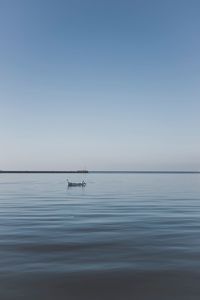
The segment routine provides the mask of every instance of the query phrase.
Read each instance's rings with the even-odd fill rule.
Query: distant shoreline
[[[58,170],[54,171],[47,171],[43,170],[39,171],[39,170],[34,171],[30,170],[31,171],[21,170],[9,170],[11,171],[5,170],[0,170],[0,174],[66,174],[85,174],[89,173],[98,174],[200,174],[200,171],[90,171],[86,170],[68,171],[62,171]]]
[[[25,174],[29,173],[33,174],[31,173],[86,173],[90,172],[86,170],[81,171],[83,170],[78,171],[80,170],[76,171],[58,171],[60,170],[56,171],[44,171],[46,170],[38,171],[39,170],[34,171],[30,170],[30,171],[23,170],[25,171],[21,170],[23,171],[15,170],[8,171],[2,170],[0,170],[0,174],[3,173],[20,173],[18,174],[22,173]]]

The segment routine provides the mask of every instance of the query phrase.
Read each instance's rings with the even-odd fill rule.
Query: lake
[[[186,300],[200,299],[200,174],[90,174],[0,174],[0,300],[7,300],[64,299],[71,300],[142,300],[171,300],[175,299]],[[86,187],[67,187],[66,178],[72,181],[87,181]]]

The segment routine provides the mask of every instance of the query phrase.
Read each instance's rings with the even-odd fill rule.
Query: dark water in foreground
[[[68,176],[71,180],[85,179],[88,184],[84,189],[79,187],[67,189],[65,183],[66,175],[50,174],[29,174],[23,175],[1,174],[0,179],[0,300],[7,300],[23,299],[31,300],[50,299],[85,300],[127,300],[140,299],[157,300],[174,299],[187,300],[200,299],[200,175],[193,174],[75,174]]]

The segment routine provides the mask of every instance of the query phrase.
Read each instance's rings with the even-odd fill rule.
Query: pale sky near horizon
[[[62,170],[66,169],[115,170],[200,170],[200,38],[200,2],[193,0],[136,0],[129,1],[65,0],[0,0],[0,169],[31,169]]]

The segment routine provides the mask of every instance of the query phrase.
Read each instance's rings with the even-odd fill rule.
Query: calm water
[[[30,174],[24,175],[0,174],[0,300],[26,299],[31,300],[50,299],[85,300],[128,300],[139,299],[157,300],[174,299],[187,300],[200,299],[200,174],[86,174],[82,176],[78,174],[66,175],[60,174]],[[65,182],[67,176],[72,180],[77,181],[84,179],[88,182],[85,188],[76,187],[68,189]]]

